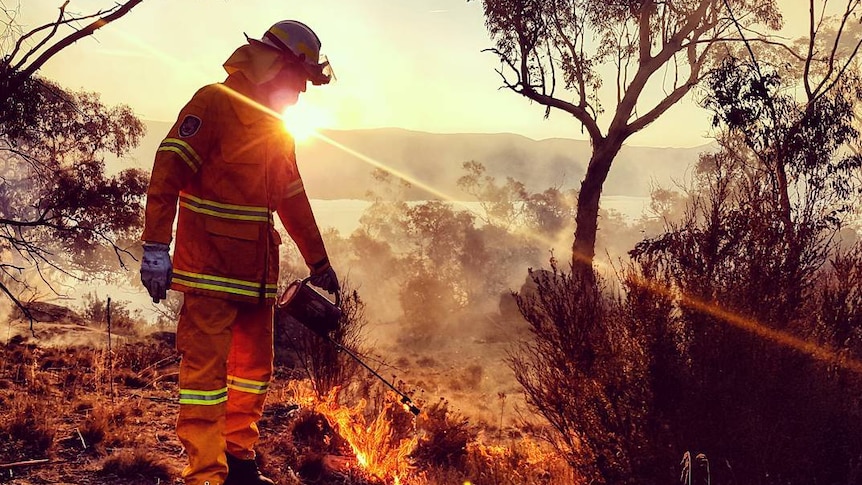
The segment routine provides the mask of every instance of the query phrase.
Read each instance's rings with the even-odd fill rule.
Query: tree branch
[[[586,90],[586,85],[584,77],[584,73],[582,57],[578,55],[578,51],[574,43],[572,43],[564,32],[557,10],[554,8],[553,13],[555,26],[559,37],[568,50],[568,53],[573,63],[577,66],[574,70],[575,74],[579,99],[579,106],[583,108],[587,107]]]
[[[497,70],[504,82],[504,87],[509,89],[527,98],[550,107],[562,110],[570,114],[583,123],[592,139],[597,140],[604,138],[596,122],[584,108],[569,102],[550,96],[539,93],[530,85],[529,81],[524,81],[521,76],[522,70],[520,70],[501,52],[497,49],[486,49],[482,51],[494,52],[500,59],[505,64],[518,75],[518,79],[516,83],[510,82],[500,70]]]
[[[29,327],[32,335],[35,337],[35,333],[33,325],[34,323],[34,318],[30,310],[21,303],[18,298],[14,296],[8,288],[0,280],[0,290],[7,295],[7,296],[12,302],[23,314],[29,321]]]
[[[16,91],[24,81],[32,76],[46,62],[60,51],[81,39],[92,34],[97,30],[122,17],[144,0],[130,0],[125,3],[117,5],[111,13],[93,22],[84,28],[65,37],[50,47],[28,66],[20,71],[19,75],[10,84],[10,91]]]
[[[47,28],[51,28],[51,31],[34,47],[27,52],[21,60],[16,65],[12,66],[12,71],[18,71],[25,63],[27,59],[44,45],[55,35],[58,30],[59,26],[66,23],[64,20],[66,6],[69,4],[70,0],[66,0],[63,5],[59,8],[59,12],[57,20],[51,23],[42,26],[22,36],[18,41],[13,52],[8,58],[10,63],[19,50],[25,40],[36,33]]]
[[[859,4],[858,0],[849,0],[847,7],[844,13],[839,27],[836,33],[831,52],[827,59],[828,65],[827,71],[823,78],[818,85],[813,91],[814,97],[820,97],[816,95],[822,88],[824,93],[832,88],[835,82],[843,76],[843,74],[849,66],[858,52],[862,43],[862,38],[858,41],[847,62],[840,68],[838,73],[835,78],[826,89],[823,89],[829,80],[835,69],[834,63],[838,54],[837,52],[845,28],[850,17],[853,12],[852,3]],[[808,80],[806,75],[806,84]]]

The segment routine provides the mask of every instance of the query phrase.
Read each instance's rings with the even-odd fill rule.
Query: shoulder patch
[[[185,138],[190,137],[196,134],[199,130],[202,124],[201,119],[193,115],[186,115],[182,121],[178,130],[178,133],[181,138]]]

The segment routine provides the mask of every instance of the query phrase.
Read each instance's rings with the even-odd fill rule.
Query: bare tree
[[[715,47],[722,41],[739,40],[727,7],[732,6],[739,22],[746,28],[758,26],[778,28],[781,20],[775,0],[725,0],[673,1],[639,0],[600,2],[588,0],[483,0],[487,28],[497,44],[492,50],[502,61],[500,72],[504,87],[544,106],[546,116],[555,108],[573,116],[587,133],[592,145],[592,155],[579,191],[572,261],[575,267],[590,270],[594,256],[600,195],[613,161],[625,141],[657,119],[687,94],[715,64],[719,53]],[[613,95],[606,95],[601,91],[607,81],[611,81]],[[652,103],[648,94],[659,91],[658,99]],[[611,107],[606,116],[606,104]]]

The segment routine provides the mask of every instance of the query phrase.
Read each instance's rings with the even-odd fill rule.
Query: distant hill
[[[405,173],[442,192],[458,198],[465,196],[455,183],[463,174],[462,163],[473,160],[485,165],[488,174],[503,182],[508,175],[520,181],[533,191],[540,191],[550,187],[566,189],[579,187],[590,153],[590,142],[570,139],[548,139],[539,141],[513,134],[436,134],[393,128],[359,130],[327,130],[322,133],[340,144],[395,170]],[[371,176],[374,167],[354,155],[320,140],[316,139],[297,147],[298,162],[310,197],[321,199],[363,199],[376,184]],[[648,196],[652,185],[668,186],[685,176],[688,169],[710,145],[692,148],[623,147],[605,183],[604,195]],[[170,127],[170,123],[147,121],[147,134],[138,148],[132,152],[126,163],[136,167],[149,168],[158,145]],[[407,193],[412,200],[434,198],[418,187]]]

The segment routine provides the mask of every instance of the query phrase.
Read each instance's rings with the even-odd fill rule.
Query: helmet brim
[[[335,77],[332,68],[328,61],[324,61],[323,63],[317,64],[302,63],[302,66],[308,76],[309,81],[316,86],[329,84]]]

